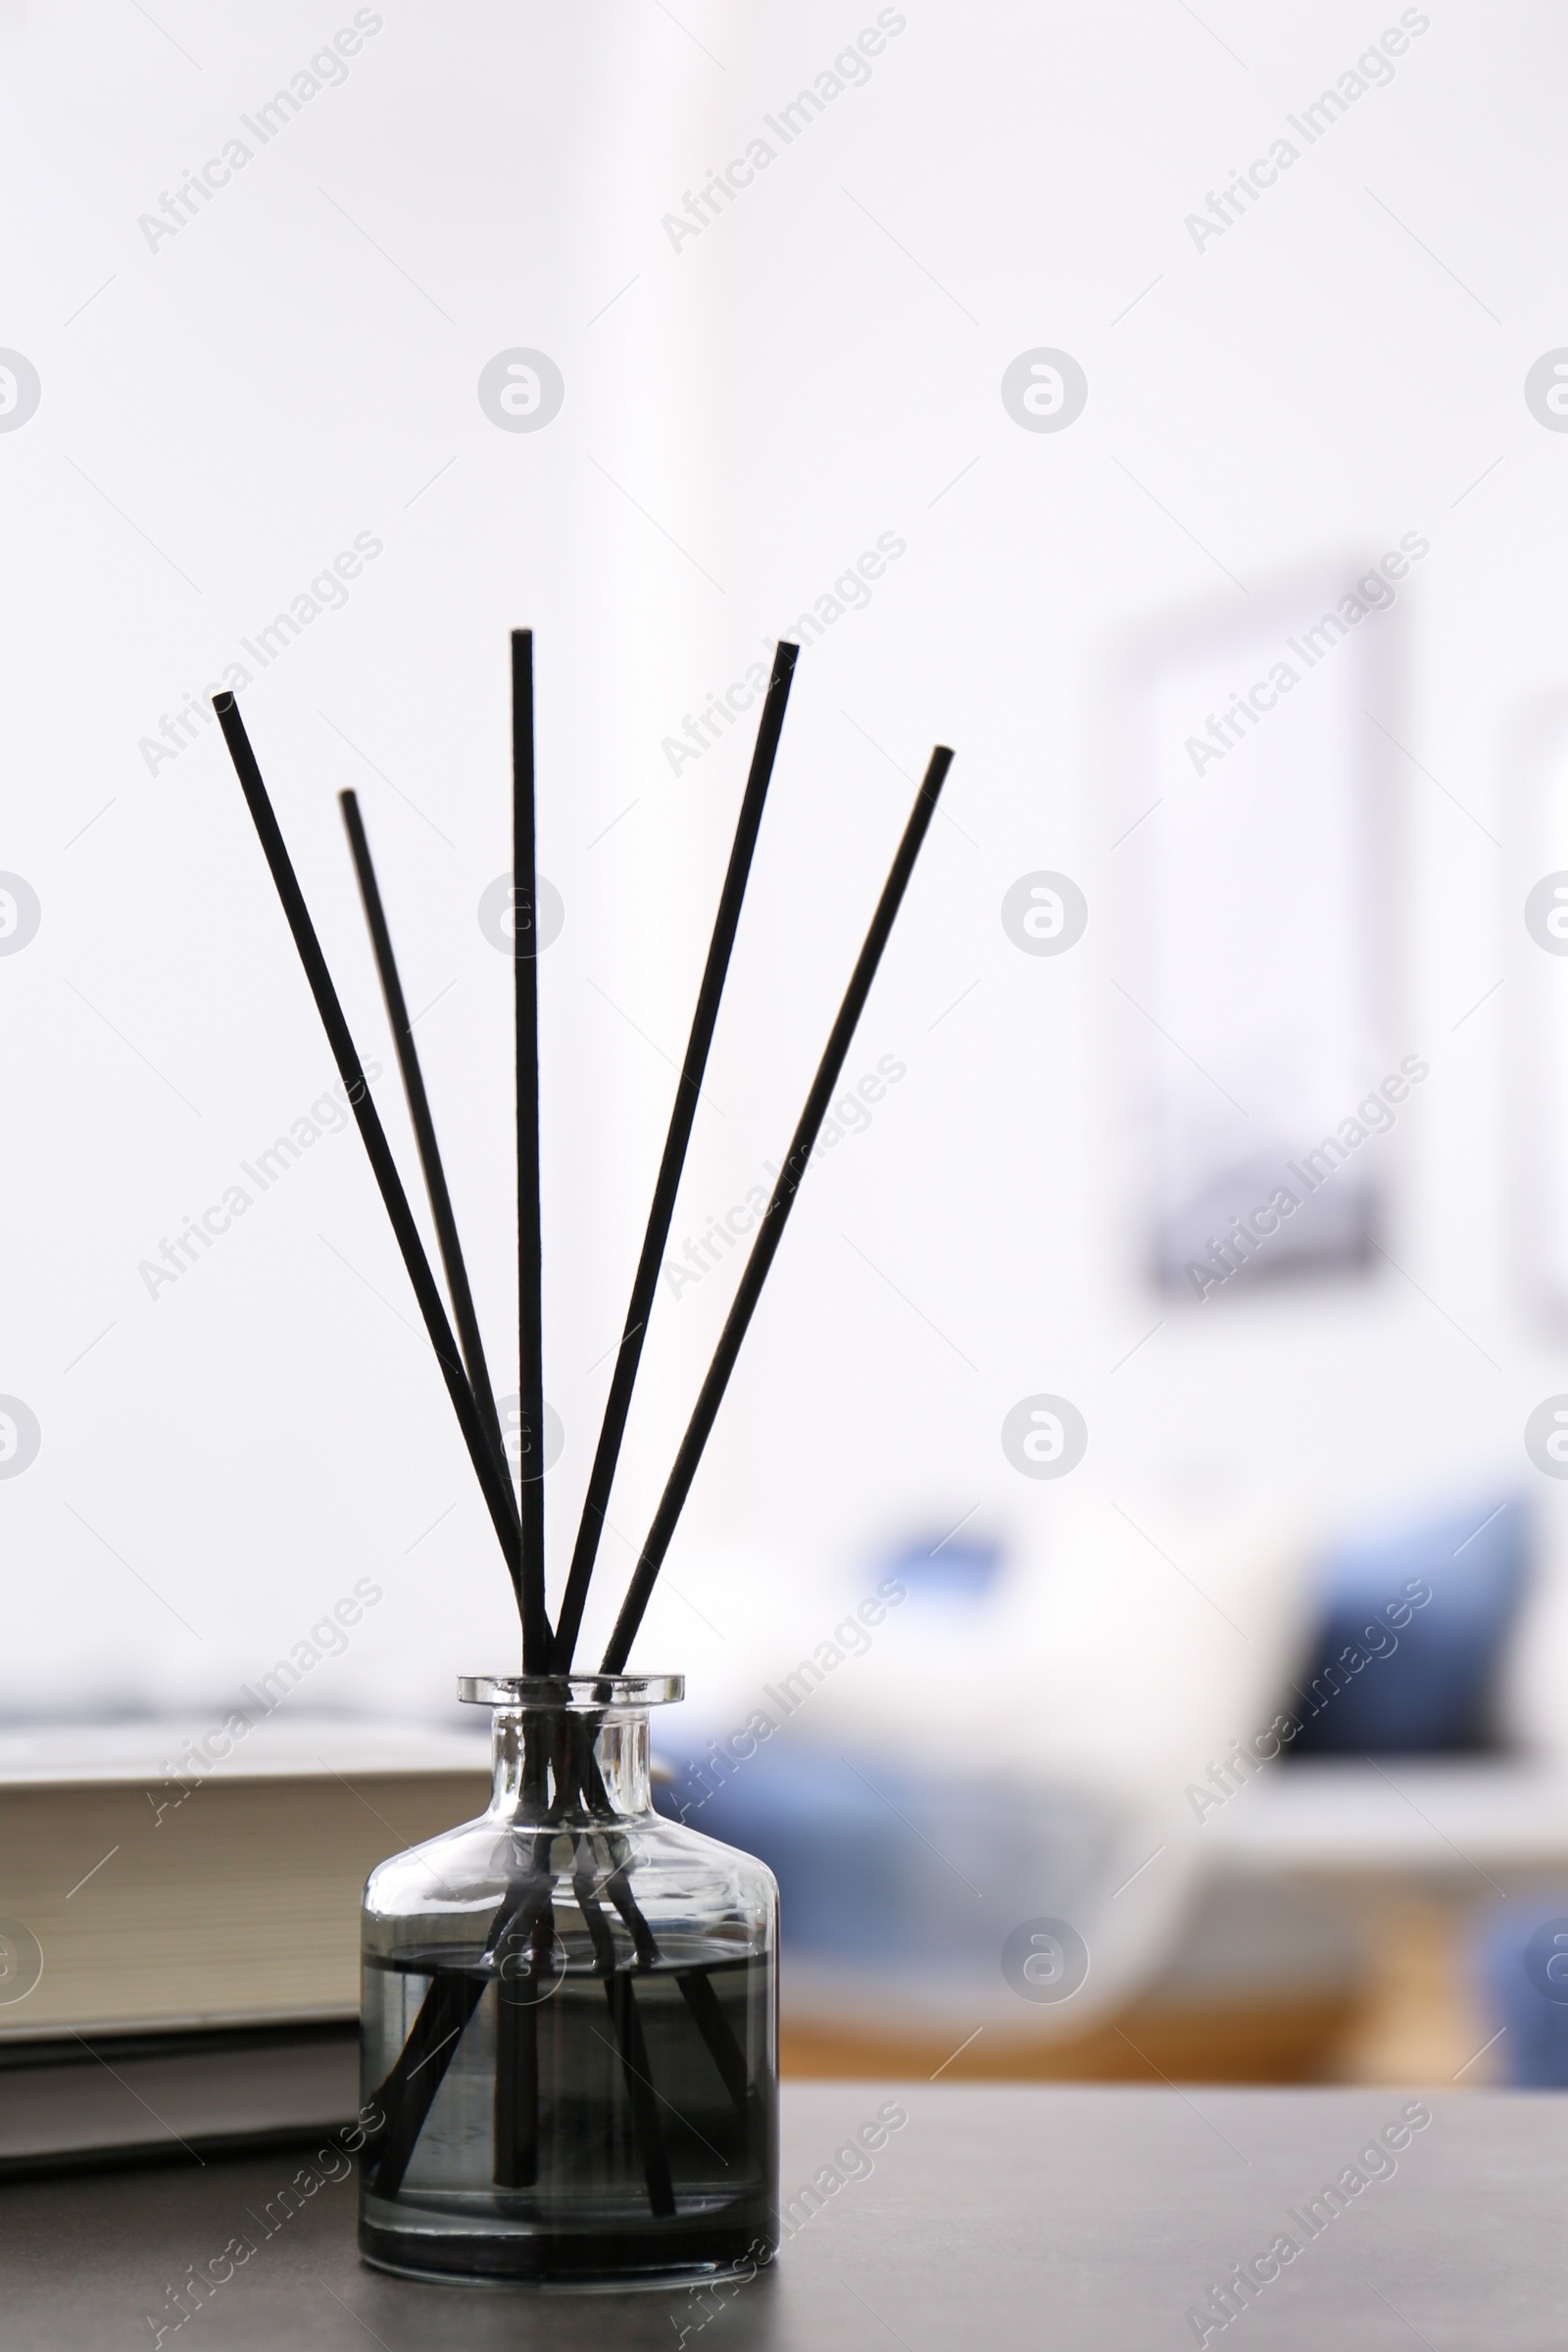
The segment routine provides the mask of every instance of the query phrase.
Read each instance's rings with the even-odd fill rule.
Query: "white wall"
[[[508,977],[474,911],[507,854],[506,628],[538,629],[543,862],[568,912],[544,967],[548,1385],[568,1431],[550,1524],[564,1554],[625,1291],[749,747],[738,732],[674,777],[660,745],[884,532],[907,542],[874,595],[804,655],[676,1241],[780,1156],[909,797],[933,740],[960,756],[849,1071],[897,1054],[908,1076],[810,1179],[702,1476],[670,1573],[736,1639],[758,1605],[711,1563],[767,1554],[810,1577],[906,1526],[949,1526],[973,1506],[1044,1565],[1061,1494],[1015,1477],[997,1439],[1007,1406],[1037,1389],[1073,1396],[1092,1429],[1080,1485],[1153,1527],[1177,1485],[1298,1504],[1313,1518],[1531,1479],[1520,1428],[1565,1368],[1517,1285],[1508,1053],[1515,982],[1462,1018],[1510,964],[1519,922],[1504,748],[1517,710],[1562,676],[1567,444],[1525,410],[1524,371],[1566,334],[1559,300],[1564,27],[1544,7],[1449,8],[1228,233],[1198,251],[1183,220],[1400,16],[1398,9],[1129,6],[911,6],[881,56],[721,217],[674,251],[660,220],[878,14],[624,0],[597,11],[385,8],[351,68],[156,252],[136,223],[354,14],[284,6],[256,21],[170,0],[156,12],[38,10],[6,25],[4,187],[14,230],[0,337],[40,370],[40,410],[1,445],[0,858],[43,902],[38,938],[0,965],[8,1099],[0,1380],[42,1423],[39,1459],[1,1489],[5,1706],[206,1698],[267,1665],[367,1571],[388,1597],[311,1689],[332,1703],[440,1707],[457,1669],[501,1666],[515,1647],[502,1574],[370,1182],[354,1136],[327,1138],[172,1288],[149,1298],[136,1266],[327,1086],[330,1063],[215,729],[150,775],[137,744],[362,531],[384,551],[243,698],[253,734],[364,1049],[390,1059],[332,795],[360,788],[405,966],[433,1095],[493,1350],[505,1361],[510,1274]],[[1433,550],[1408,591],[1407,773],[1395,928],[1402,1039],[1434,1071],[1402,1133],[1394,1270],[1371,1285],[1180,1313],[1145,1293],[1127,1248],[1128,1089],[1143,1042],[1113,982],[1128,930],[1108,681],[1129,631],[1417,528]],[[614,1520],[640,1536],[723,1308],[719,1275],[661,1305]],[[1090,897],[1089,935],[1059,962],[1018,956],[997,914],[1006,885],[1040,865],[1071,872]],[[542,347],[565,373],[563,414],[536,436],[497,431],[474,397],[480,367],[508,345]],[[1082,361],[1090,405],[1059,436],[1020,432],[998,397],[1006,362],[1043,343]],[[671,1595],[649,1621],[648,1659],[722,1672],[722,1642]],[[760,1603],[793,1640],[789,1587]]]

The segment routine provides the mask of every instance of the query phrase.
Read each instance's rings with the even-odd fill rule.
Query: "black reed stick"
[[[639,2153],[642,2161],[652,2213],[661,2218],[674,2218],[676,2205],[658,2099],[651,2078],[651,2064],[631,1974],[618,1971],[605,1980],[605,1989]]]
[[[514,815],[514,945],[518,1283],[521,1562],[520,1567],[524,1672],[547,1673],[553,1640],[546,1607],[544,1475],[544,1398],[542,1349],[542,1262],[540,1194],[538,1026],[538,936],[535,855],[534,719],[531,631],[512,632]]]
[[[311,918],[232,693],[224,690],[212,701],[359,1129],[507,1562],[515,1584],[515,1518],[510,1481],[492,1458],[486,1434],[422,1244]]]
[[[557,1621],[553,1672],[569,1673],[626,1424],[656,1289],[777,750],[799,647],[782,641],[777,650],[668,1127],[567,1579]]]
[[[637,1564],[604,1657],[601,1672],[622,1672],[696,1471],[819,1131],[954,754],[940,746],[933,753],[775,1188],[759,1227],[711,1364]]]
[[[355,791],[347,790],[339,798],[420,1159],[463,1354],[477,1407],[495,1457],[511,1485],[505,1449],[472,1296],[422,1075],[368,840]]]
[[[368,2160],[373,2160],[375,2192],[386,2200],[396,2196],[456,2045],[479,2005],[488,1982],[483,1974],[434,1973],[405,2047],[391,2072],[373,2094],[371,2103],[385,2119]]]

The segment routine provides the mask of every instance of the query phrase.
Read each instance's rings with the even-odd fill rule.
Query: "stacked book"
[[[309,2134],[350,2121],[358,2111],[359,1917],[363,1882],[379,1860],[483,1810],[490,1790],[485,1734],[273,1714],[264,1700],[214,1725],[148,1723],[0,1730],[0,2176],[169,2157]]]

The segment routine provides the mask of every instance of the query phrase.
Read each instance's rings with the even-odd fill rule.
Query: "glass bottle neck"
[[[496,1707],[492,1713],[493,1810],[527,1819],[551,1818],[563,1822],[629,1820],[652,1811],[649,1716],[646,1708],[619,1708],[602,1712],[529,1705]]]

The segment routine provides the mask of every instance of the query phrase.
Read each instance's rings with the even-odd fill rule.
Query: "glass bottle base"
[[[406,2278],[431,2282],[605,2292],[665,2289],[751,2278],[773,2262],[772,2239],[732,2225],[718,2230],[706,2220],[683,2228],[678,2219],[659,2230],[585,2232],[549,2230],[489,2232],[474,2229],[382,2227],[362,2218],[359,2229],[359,2254],[368,2266]]]

